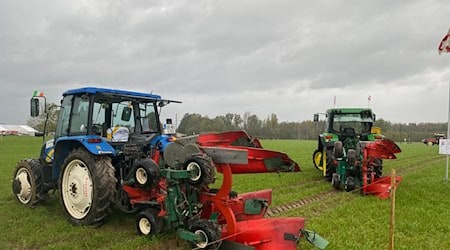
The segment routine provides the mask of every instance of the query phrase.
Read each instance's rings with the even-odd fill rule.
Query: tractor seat
[[[349,127],[343,129],[343,134],[342,132],[343,137],[355,137],[356,135],[354,128],[347,128]]]

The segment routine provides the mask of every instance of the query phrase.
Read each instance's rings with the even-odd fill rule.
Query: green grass
[[[57,193],[51,196],[47,202],[32,209],[24,207],[17,202],[11,192],[11,181],[14,167],[19,160],[30,157],[37,157],[43,139],[28,137],[3,137],[0,146],[0,249],[31,249],[92,248],[115,249],[189,249],[189,245],[175,237],[174,233],[169,232],[152,238],[138,236],[135,231],[134,216],[115,211],[106,224],[99,228],[73,226],[65,220]],[[396,194],[396,218],[395,245],[397,249],[450,249],[450,184],[443,181],[445,174],[445,156],[439,155],[437,147],[428,147],[419,143],[415,144],[400,145],[403,151],[396,160],[384,160],[385,174],[394,167],[403,178]],[[330,241],[329,249],[387,249],[389,233],[389,200],[383,200],[370,196],[362,196],[356,193],[341,192],[328,198],[276,215],[280,217],[294,216],[307,218],[306,228],[315,230]],[[329,183],[324,181],[312,181],[321,178],[321,173],[312,166],[312,153],[316,146],[316,141],[280,140],[265,140],[262,145],[266,148],[285,152],[300,165],[302,173],[294,173],[238,175],[233,176],[233,189],[239,193],[263,189],[273,189],[273,206],[284,204],[333,189]],[[314,249],[304,241],[298,247],[304,249]]]

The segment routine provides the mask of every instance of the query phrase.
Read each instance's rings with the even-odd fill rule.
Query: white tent
[[[0,134],[2,135],[8,130],[5,128],[0,125]]]
[[[0,131],[2,135],[25,135],[34,136],[37,131],[38,133],[38,131],[31,127],[26,125],[9,125],[4,124],[0,125]]]

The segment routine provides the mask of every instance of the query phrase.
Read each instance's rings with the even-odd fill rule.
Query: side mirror
[[[122,113],[121,120],[124,121],[129,121],[131,117],[132,111],[132,109],[128,107],[124,107],[122,111]]]
[[[376,121],[376,116],[377,115],[373,114],[373,121]]]
[[[314,119],[313,117],[314,122],[318,122],[319,120],[319,114],[314,114]]]
[[[39,99],[35,98],[31,98],[30,103],[30,107],[31,115],[32,117],[36,117],[39,116],[40,111],[39,113],[40,106]]]

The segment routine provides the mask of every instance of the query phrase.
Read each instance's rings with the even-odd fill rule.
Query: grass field
[[[177,240],[174,234],[170,232],[151,238],[138,236],[135,231],[134,216],[115,211],[106,224],[99,228],[71,226],[65,219],[56,193],[51,195],[49,200],[33,209],[25,208],[16,201],[11,190],[11,180],[15,165],[20,159],[38,156],[42,139],[30,137],[3,137],[0,146],[0,249],[30,249],[93,248],[116,249],[189,249],[189,245],[181,240]],[[403,152],[399,154],[397,160],[384,161],[384,169],[386,174],[393,167],[404,178],[396,193],[396,206],[395,245],[397,249],[450,249],[450,183],[445,183],[445,156],[438,154],[438,148],[417,144],[400,144]],[[328,249],[387,249],[389,233],[389,201],[353,193],[340,192],[277,215],[282,216],[305,217],[307,221],[306,227],[316,231],[331,242]],[[265,148],[283,151],[300,164],[303,173],[235,175],[233,189],[238,192],[243,192],[269,188],[273,189],[273,206],[277,206],[332,190],[330,183],[320,180],[320,173],[312,165],[311,156],[316,145],[316,141],[278,140],[262,141]],[[305,250],[314,248],[304,241],[298,247]]]

